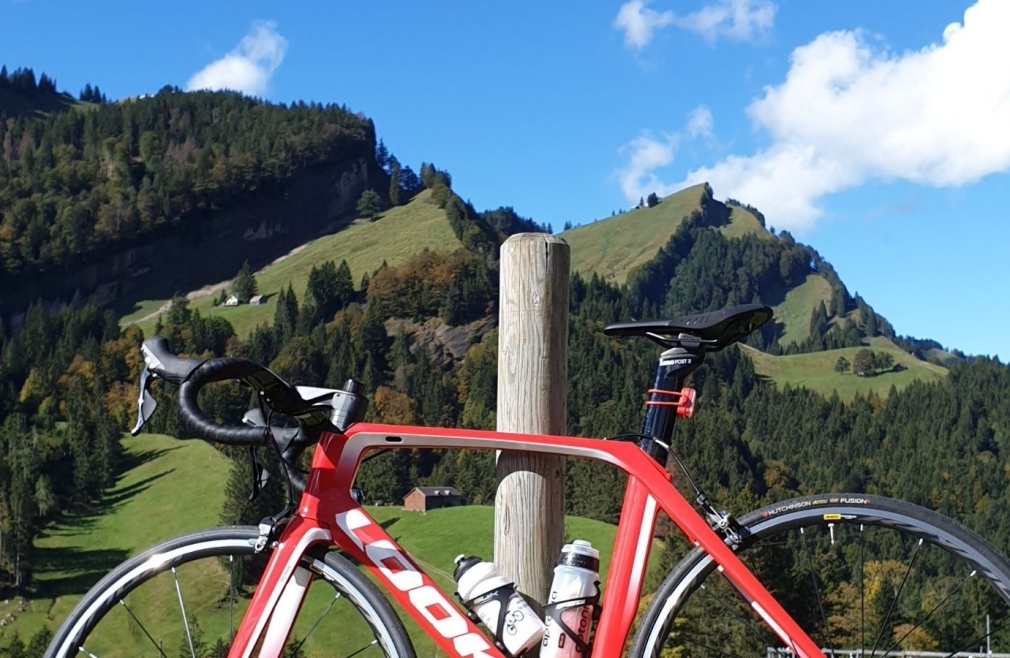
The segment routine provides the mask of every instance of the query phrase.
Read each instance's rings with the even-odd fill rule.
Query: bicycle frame
[[[299,565],[300,558],[312,545],[337,546],[365,565],[449,657],[504,658],[503,654],[409,556],[351,496],[350,488],[364,452],[380,448],[418,448],[520,450],[602,460],[628,474],[625,494],[592,651],[593,658],[621,656],[637,610],[658,509],[662,509],[693,544],[705,550],[756,613],[795,655],[807,658],[821,658],[821,651],[674,486],[669,473],[634,443],[572,437],[358,423],[343,434],[325,433],[317,447],[308,481],[298,509],[280,537],[234,639],[228,658],[250,658],[258,644],[261,658],[279,658],[309,584],[310,573]]]

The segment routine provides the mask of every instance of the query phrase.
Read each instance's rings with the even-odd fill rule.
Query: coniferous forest
[[[352,376],[363,382],[370,400],[369,421],[486,428],[495,427],[497,333],[474,331],[465,359],[448,359],[409,331],[389,329],[391,318],[421,322],[433,318],[464,331],[497,316],[499,244],[515,232],[547,229],[507,208],[480,213],[454,191],[450,174],[425,163],[417,176],[377,145],[370,121],[343,108],[317,105],[274,106],[231,94],[163,92],[137,102],[109,103],[94,88],[87,91],[92,107],[41,116],[0,114],[0,279],[6,283],[53,269],[68,269],[102,257],[103,250],[161,232],[185,231],[251,193],[276,194],[303,169],[326,162],[364,158],[384,175],[376,192],[382,204],[396,204],[427,187],[464,247],[452,253],[419,253],[401,265],[379,267],[362,282],[352,281],[346,263],[329,263],[311,273],[307,289],[282,292],[273,321],[241,339],[223,317],[203,317],[178,298],[157,329],[180,355],[240,355],[263,363],[291,382],[336,387]],[[676,448],[697,479],[721,505],[737,513],[790,496],[826,491],[868,492],[909,500],[957,518],[1006,552],[1010,540],[1010,368],[990,358],[966,358],[952,367],[947,379],[846,402],[801,388],[780,388],[758,377],[743,350],[734,347],[711,357],[692,378],[701,403],[694,418],[677,426]],[[748,345],[776,355],[859,345],[867,336],[886,335],[913,354],[929,342],[901,337],[858,296],[853,296],[818,253],[787,235],[728,237],[713,229],[726,221],[727,208],[708,192],[701,207],[646,264],[619,287],[593,276],[574,275],[570,306],[567,427],[570,434],[599,437],[638,431],[658,349],[646,340],[606,338],[600,330],[609,322],[708,311],[734,304],[761,302],[818,271],[833,285],[830,303],[815,309],[808,340],[783,346],[773,325],[747,339]],[[134,422],[142,332],[121,328],[114,313],[89,304],[55,309],[36,302],[16,324],[0,320],[0,592],[30,589],[36,564],[32,540],[63,513],[92,505],[120,473],[120,437]],[[370,501],[397,501],[414,485],[429,483],[455,486],[467,503],[491,504],[495,494],[493,454],[392,451],[367,463],[358,479]],[[622,497],[622,478],[608,467],[572,460],[567,468],[568,513],[616,522]],[[244,453],[235,453],[223,522],[255,522],[277,508],[283,492],[273,481],[255,503],[248,503],[249,469]],[[249,391],[227,384],[205,391],[201,406],[220,419],[235,422],[250,403]],[[157,391],[162,406],[149,430],[179,436],[181,423],[171,409],[172,387]]]

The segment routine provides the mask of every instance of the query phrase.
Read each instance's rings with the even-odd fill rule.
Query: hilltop
[[[898,390],[912,380],[931,381],[946,374],[946,368],[960,359],[932,342],[898,337],[889,323],[858,295],[851,295],[835,271],[814,249],[796,242],[786,231],[776,235],[767,229],[761,212],[734,200],[718,201],[708,184],[692,186],[643,206],[563,232],[572,249],[572,269],[587,278],[593,275],[648,296],[655,305],[654,315],[670,315],[701,310],[690,300],[697,300],[707,308],[756,300],[774,307],[773,326],[746,352],[755,362],[758,373],[779,385],[807,386],[826,395],[837,389],[845,400],[857,392],[887,394],[893,383]],[[848,377],[833,370],[839,355],[850,360],[859,349],[881,344],[905,370],[882,377]],[[707,262],[694,262],[700,244],[708,251]],[[706,286],[721,291],[722,297],[697,289]],[[729,258],[737,258],[737,270],[726,266]],[[776,263],[767,259],[780,259],[782,272],[777,272]],[[723,240],[703,234],[707,231],[717,233]],[[754,270],[755,265],[766,268],[762,274]]]
[[[580,273],[587,278],[594,272],[605,280],[619,285],[625,283],[630,272],[655,257],[657,250],[667,242],[674,233],[691,214],[701,210],[706,185],[696,185],[666,197],[655,207],[635,208],[619,215],[594,221],[566,231],[561,234],[571,248],[571,271]]]

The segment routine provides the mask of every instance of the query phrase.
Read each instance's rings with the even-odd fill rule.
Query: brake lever
[[[269,473],[263,466],[256,457],[255,446],[248,446],[248,452],[252,477],[252,490],[248,498],[250,502],[255,500],[258,497],[261,490],[266,484]]]
[[[150,383],[157,377],[149,369],[146,362],[141,373],[139,386],[140,390],[140,394],[138,398],[138,419],[136,425],[132,428],[130,432],[132,436],[137,436],[146,423],[152,416],[157,407],[157,402],[150,392]]]

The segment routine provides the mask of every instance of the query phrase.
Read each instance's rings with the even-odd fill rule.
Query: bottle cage
[[[545,617],[551,618],[575,644],[577,650],[581,656],[586,657],[590,656],[591,643],[583,642],[577,632],[568,626],[561,618],[561,613],[566,609],[592,605],[593,609],[590,626],[592,630],[592,622],[599,620],[601,609],[599,605],[600,595],[600,581],[598,580],[594,582],[596,593],[591,596],[559,601],[544,606]]]
[[[495,629],[491,629],[494,635],[495,646],[509,658],[522,658],[512,654],[505,646],[502,640],[506,631],[511,628],[510,634],[515,634],[515,622],[520,619],[510,619],[508,613],[508,605],[512,595],[516,593],[514,583],[507,584],[491,590],[469,600],[464,601],[457,591],[457,597],[466,609],[468,617],[475,623],[481,623],[480,619],[472,610],[492,600],[497,600],[499,604],[498,618]]]

